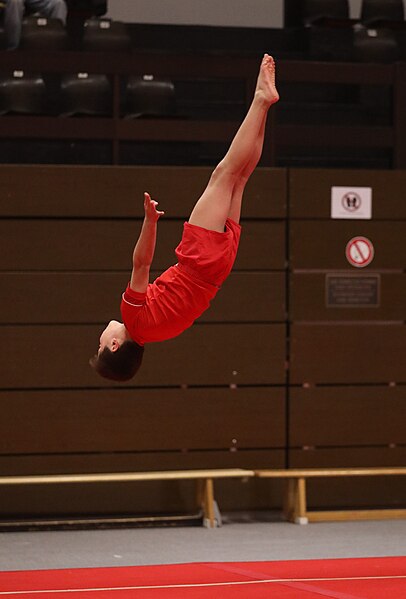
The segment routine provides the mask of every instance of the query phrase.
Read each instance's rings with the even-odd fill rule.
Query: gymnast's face
[[[110,349],[110,351],[117,351],[123,341],[122,341],[124,324],[112,319],[101,334],[99,342],[98,354],[100,354],[106,347]]]

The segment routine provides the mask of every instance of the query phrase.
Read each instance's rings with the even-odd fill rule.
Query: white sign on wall
[[[372,219],[372,188],[368,187],[344,187],[336,186],[331,188],[331,219]]]

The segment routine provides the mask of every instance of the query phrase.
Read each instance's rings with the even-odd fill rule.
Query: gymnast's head
[[[89,362],[92,368],[100,375],[105,378],[117,381],[128,381],[136,374],[141,365],[143,356],[144,348],[131,339],[125,326],[118,321],[112,320],[103,331],[100,337],[98,352],[91,358]]]

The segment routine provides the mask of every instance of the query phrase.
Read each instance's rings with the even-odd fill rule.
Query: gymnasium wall
[[[283,27],[283,19],[284,5],[283,0],[249,0],[223,0],[219,2],[215,0],[170,0],[161,1],[157,0],[110,0],[108,7],[108,16],[114,19],[137,23],[150,23],[165,24],[226,26],[279,28]]]
[[[96,350],[100,333],[108,319],[119,318],[120,297],[130,275],[132,250],[142,222],[142,192],[148,189],[167,213],[160,223],[154,275],[174,262],[173,250],[194,202],[207,183],[211,169],[204,167],[102,167],[0,166],[0,260],[2,356],[0,362],[0,467],[3,474],[63,473],[225,467],[270,468],[293,467],[403,465],[406,457],[404,426],[406,407],[405,247],[406,213],[402,192],[406,184],[406,171],[344,171],[259,168],[246,189],[243,217],[243,237],[234,270],[210,308],[194,326],[177,339],[147,346],[142,370],[130,384],[115,384],[101,379],[88,367],[88,359]],[[194,505],[193,484],[163,483],[130,486],[108,485],[21,490],[3,489],[0,515],[118,513],[177,511]],[[221,509],[280,507],[281,489],[277,483],[261,480],[215,483]],[[331,186],[372,187],[372,219],[331,219]],[[381,488],[364,481],[351,481],[351,497],[356,505],[397,505],[406,502],[405,491],[396,480]],[[342,480],[309,484],[310,506],[346,505],[349,483]],[[354,268],[344,256],[348,241],[357,236],[367,237],[374,244],[375,258],[366,268]]]
[[[158,0],[110,0],[108,7],[108,16],[114,19],[136,23],[174,24],[226,26],[273,28],[283,28],[285,1],[292,2],[292,0],[245,0],[224,0],[220,3],[215,0],[195,0],[191,2],[187,0],[166,0],[164,4]],[[350,12],[350,17],[356,19],[360,16],[362,0],[349,0]],[[406,0],[404,0],[405,7],[406,11]]]

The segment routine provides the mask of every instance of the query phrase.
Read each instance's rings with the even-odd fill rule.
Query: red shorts
[[[175,251],[180,266],[191,275],[209,284],[220,287],[231,271],[236,257],[241,231],[241,226],[232,220],[227,218],[225,232],[218,232],[185,222],[182,239]]]

